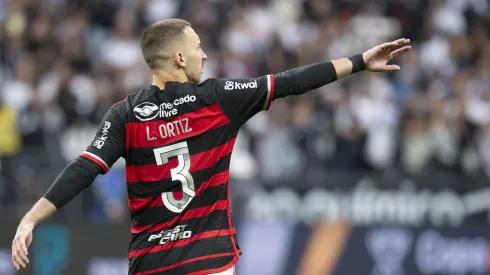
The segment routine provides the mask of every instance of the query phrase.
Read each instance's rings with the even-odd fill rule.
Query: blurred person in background
[[[357,86],[356,88],[360,90],[353,98],[354,103],[352,107],[355,111],[356,118],[359,122],[361,128],[366,134],[366,139],[363,152],[364,157],[370,166],[379,170],[384,170],[388,168],[394,160],[397,143],[397,133],[396,131],[398,123],[399,113],[395,100],[395,93],[393,87],[388,80],[377,74],[372,74],[363,82],[367,83],[363,87]]]
[[[15,164],[14,157],[19,153],[22,148],[21,136],[17,127],[17,115],[14,109],[3,104],[1,99],[0,102],[0,132],[2,133],[0,136],[0,197],[1,205],[5,207],[16,202],[16,189],[17,179],[15,173]]]
[[[402,145],[400,149],[400,162],[403,169],[409,173],[416,174],[423,172],[427,169],[432,158],[432,139],[429,130],[430,130],[428,118],[429,118],[429,106],[425,95],[417,92],[412,99],[406,109],[403,117],[403,121],[401,125],[402,129]]]
[[[352,107],[353,102],[352,101],[348,91],[342,91],[334,109],[333,118],[333,126],[336,134],[335,157],[332,163],[335,168],[346,169],[360,169],[365,168],[364,164],[364,160],[362,157],[362,149],[366,139],[366,134],[361,128],[359,119],[355,112],[356,109]]]

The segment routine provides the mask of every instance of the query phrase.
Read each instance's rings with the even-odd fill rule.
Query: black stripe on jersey
[[[214,129],[201,135],[192,137],[186,140],[188,145],[189,151],[192,155],[202,153],[217,147],[224,144],[232,139],[236,137],[236,134],[229,134],[225,127],[229,127],[229,124]],[[126,161],[126,165],[142,166],[143,165],[155,164],[156,162],[154,152],[153,150],[162,146],[150,146],[152,147],[132,148],[127,154]],[[181,140],[175,142],[164,145],[167,146],[183,141]]]
[[[191,231],[193,235],[201,233],[208,231],[224,229],[228,229],[228,223],[227,208],[222,210],[216,210],[204,217],[198,217],[193,219],[180,221],[180,222],[172,226],[166,228],[161,231],[157,232],[144,232],[137,234],[131,235],[133,236],[129,248],[130,251],[143,249],[151,246],[155,246],[160,244],[160,238],[153,237],[151,241],[149,241],[150,236],[157,235],[163,231],[173,230],[175,228],[179,228],[179,226],[185,225],[184,231]]]
[[[222,267],[232,262],[235,257],[231,241],[229,236],[218,236],[220,237],[208,238],[195,241],[186,246],[171,248],[173,249],[147,254],[141,257],[130,259],[130,274],[137,274],[141,272],[146,272],[143,274],[163,274],[168,275],[184,274]],[[227,254],[232,256],[218,257],[211,256],[220,254]],[[185,263],[176,267],[170,268],[180,263]],[[151,270],[156,271],[156,273],[152,273]],[[160,272],[156,270],[164,270]]]
[[[163,192],[171,192],[182,191],[182,184],[178,181],[173,181],[169,178],[163,180],[150,182],[135,182],[127,183],[128,197],[132,199],[138,199],[151,198],[159,195]],[[200,187],[202,183],[209,179],[215,174],[227,171],[229,169],[229,165],[231,158],[231,153],[226,156],[218,160],[215,165],[208,168],[197,171],[191,173],[194,180],[196,190]]]
[[[138,227],[141,226],[146,226],[155,224],[168,222],[170,219],[175,217],[176,213],[169,211],[166,206],[162,205],[157,207],[147,208],[143,211],[140,211],[137,215],[133,215],[133,225]],[[187,207],[188,210],[207,206],[211,206],[218,201],[228,199],[227,192],[225,183],[217,186],[212,186],[205,189],[198,195],[199,199],[193,199]]]
[[[237,234],[235,233],[232,238],[234,239],[234,244],[235,242],[236,248],[239,252],[240,250],[239,255],[242,255],[241,249],[238,243],[238,241]]]

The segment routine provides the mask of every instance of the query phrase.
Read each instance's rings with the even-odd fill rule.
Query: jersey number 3
[[[176,144],[154,149],[154,154],[156,159],[157,165],[163,165],[168,163],[170,157],[177,157],[178,161],[178,166],[174,168],[170,169],[172,181],[180,181],[182,185],[183,197],[179,200],[175,199],[172,192],[164,192],[161,194],[164,205],[170,210],[177,213],[181,213],[190,202],[195,195],[195,187],[193,178],[189,171],[191,163],[187,142],[181,142]]]

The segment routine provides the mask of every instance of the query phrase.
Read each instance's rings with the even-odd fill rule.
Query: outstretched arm
[[[400,66],[387,64],[390,60],[411,49],[409,45],[410,39],[400,39],[395,41],[377,46],[361,54],[355,55],[350,58],[346,58],[310,65],[289,70],[274,76],[276,85],[275,89],[274,98],[279,98],[291,95],[298,95],[323,86],[334,81],[363,70],[376,72],[400,70]]]
[[[407,51],[412,47],[409,46],[410,40],[406,39],[400,39],[395,41],[377,46],[361,54],[355,55],[350,58],[346,58],[314,64],[289,70],[275,75],[267,75],[262,77],[250,79],[222,79],[211,81],[207,81],[198,85],[210,85],[216,92],[221,107],[227,116],[240,125],[244,123],[254,115],[262,110],[266,110],[270,107],[272,100],[292,95],[298,95],[315,89],[359,71],[366,70],[375,72],[399,70],[401,68],[396,65],[387,65],[389,61]]]

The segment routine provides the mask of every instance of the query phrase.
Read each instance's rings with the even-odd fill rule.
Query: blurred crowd
[[[64,166],[86,148],[107,109],[128,94],[151,84],[151,74],[140,53],[139,38],[145,26],[158,20],[177,17],[189,20],[199,35],[208,58],[203,79],[210,77],[255,77],[317,62],[349,56],[389,40],[403,37],[412,39],[413,50],[395,62],[402,67],[401,71],[383,74],[362,72],[304,95],[275,101],[270,111],[261,113],[249,121],[241,131],[232,160],[232,175],[234,179],[274,182],[293,177],[322,179],[328,169],[391,171],[414,174],[442,171],[484,176],[490,175],[490,3],[485,0],[157,0],[0,0],[0,204],[24,210],[43,194]],[[124,163],[121,159],[107,176],[100,177],[83,198],[88,208],[80,210],[95,219],[118,218],[125,204]]]

